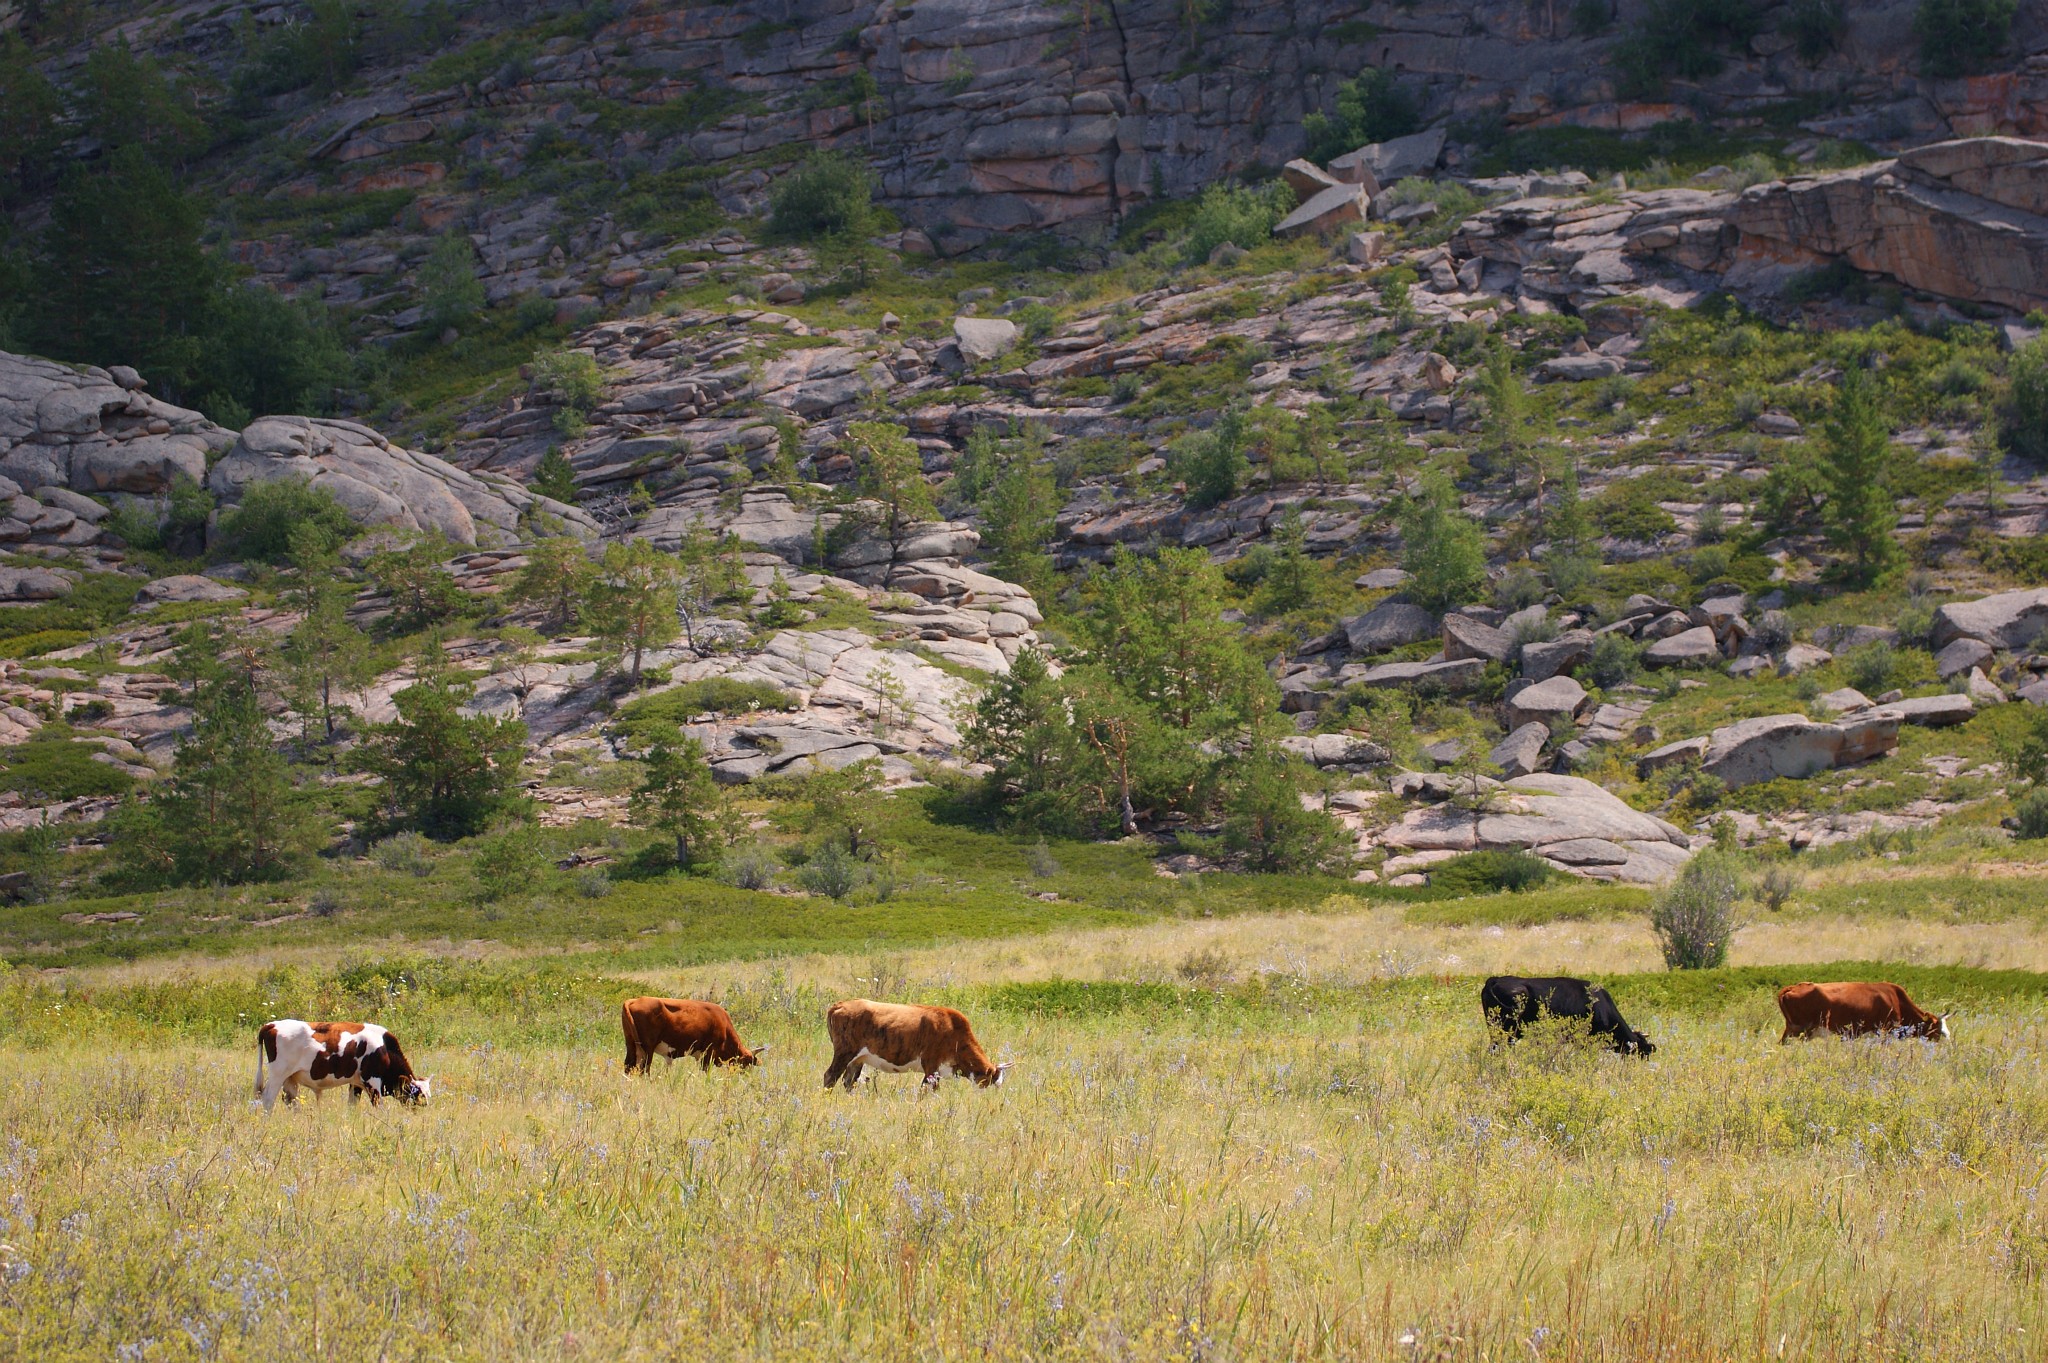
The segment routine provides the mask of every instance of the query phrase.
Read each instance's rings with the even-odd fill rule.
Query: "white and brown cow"
[[[662,1056],[672,1063],[680,1056],[695,1056],[707,1072],[714,1062],[726,1066],[756,1066],[770,1048],[765,1045],[750,1049],[741,1041],[726,1009],[719,1004],[697,1000],[639,997],[624,1002],[621,1017],[626,1047],[625,1073],[647,1073],[655,1056]]]
[[[941,1078],[964,1075],[984,1087],[999,1085],[1012,1064],[993,1065],[973,1034],[965,1015],[950,1007],[895,1004],[861,999],[838,1001],[827,1010],[826,1021],[834,1055],[823,1081],[826,1088],[842,1081],[850,1092],[866,1067],[889,1073],[921,1071],[925,1085],[935,1086]]]
[[[359,1022],[310,1023],[290,1018],[266,1023],[259,1029],[255,1091],[267,1112],[282,1092],[288,1104],[296,1101],[300,1087],[310,1088],[317,1097],[328,1088],[348,1086],[352,1102],[360,1093],[368,1093],[373,1104],[387,1096],[409,1103],[424,1102],[431,1094],[431,1079],[416,1077],[395,1036],[379,1025]]]

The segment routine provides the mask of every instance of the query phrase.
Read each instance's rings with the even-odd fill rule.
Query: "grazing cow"
[[[672,1063],[680,1056],[698,1057],[707,1072],[714,1061],[722,1065],[754,1066],[769,1049],[766,1045],[750,1050],[739,1038],[726,1009],[718,1004],[693,1000],[639,997],[622,1004],[622,1026],[626,1043],[625,1073],[648,1073],[654,1056],[663,1056]]]
[[[1835,983],[1797,983],[1782,989],[1777,997],[1785,1022],[1781,1045],[1795,1036],[1805,1038],[1823,1030],[1844,1036],[1880,1034],[1942,1040],[1950,1035],[1946,1015],[1929,1014],[1914,1004],[1900,986],[1887,982],[1843,982]]]
[[[949,1007],[894,1004],[864,1000],[843,1000],[828,1008],[826,1020],[834,1054],[823,1080],[826,1088],[842,1080],[850,1092],[867,1066],[888,1074],[921,1070],[925,1086],[935,1086],[941,1078],[962,1074],[984,1087],[999,1085],[1012,1064],[992,1065],[963,1014]]]
[[[259,1029],[255,1092],[268,1112],[282,1091],[287,1103],[296,1102],[300,1087],[310,1088],[317,1097],[328,1088],[349,1086],[351,1100],[366,1092],[374,1104],[386,1095],[407,1103],[424,1102],[431,1094],[431,1078],[416,1078],[396,1036],[377,1024],[353,1022],[312,1023],[288,1019],[266,1023]]]
[[[1652,1041],[1628,1026],[1605,988],[1574,977],[1491,977],[1482,985],[1482,1010],[1489,1024],[1503,1032],[1511,1043],[1520,1039],[1525,1026],[1535,1023],[1542,1016],[1589,1020],[1589,1030],[1595,1035],[1608,1036],[1617,1053],[1647,1056],[1656,1051]]]

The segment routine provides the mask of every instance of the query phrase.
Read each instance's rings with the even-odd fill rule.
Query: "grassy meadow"
[[[656,964],[638,943],[566,954],[419,942],[376,955],[321,939],[0,976],[0,1356],[28,1359],[960,1358],[1110,1359],[2035,1359],[2047,1329],[2048,965],[2034,922],[1996,911],[1972,924],[1881,909],[1789,908],[1739,937],[1734,968],[1664,973],[1639,913],[1570,911],[1570,890],[1491,899],[1147,918],[969,940]],[[277,1015],[372,1017],[396,1029],[437,1093],[424,1109],[350,1105],[338,1094],[266,1117],[252,1108],[253,1026]],[[849,993],[948,1001],[969,1010],[990,1053],[1018,1065],[994,1091],[884,1076],[853,1095],[822,1090],[824,1005]],[[1480,977],[1505,968],[1597,974],[1660,1052],[1627,1060],[1552,1033],[1508,1052],[1487,1049],[1475,1002]],[[1789,979],[1878,975],[1955,1014],[1952,1042],[1779,1044],[1772,989]],[[722,998],[751,1042],[773,1046],[758,1072],[620,1074],[619,999],[647,991]],[[1816,903],[1846,903],[1847,865],[1811,887]]]

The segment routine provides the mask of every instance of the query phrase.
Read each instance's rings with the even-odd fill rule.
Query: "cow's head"
[[[1632,1031],[1623,1042],[1621,1050],[1626,1054],[1630,1053],[1646,1057],[1655,1053],[1656,1047],[1646,1036],[1639,1032]]]
[[[1005,1062],[975,1077],[979,1086],[988,1087],[1000,1086],[1008,1070],[1012,1068],[1013,1062]]]
[[[399,1101],[410,1104],[424,1103],[431,1096],[432,1082],[431,1077],[420,1077],[405,1075],[398,1080],[391,1095]]]
[[[750,1052],[743,1051],[736,1063],[742,1066],[759,1066],[761,1058],[771,1049],[770,1045],[765,1044],[753,1048]]]
[[[1922,1024],[1920,1028],[1920,1034],[1930,1040],[1942,1040],[1950,1037],[1947,1014],[1937,1016]]]

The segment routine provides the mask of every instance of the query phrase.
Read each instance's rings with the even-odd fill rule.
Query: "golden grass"
[[[816,1027],[786,1022],[762,1071],[704,1076],[690,1065],[628,1081],[615,1055],[486,1048],[431,1058],[441,1093],[420,1111],[328,1101],[266,1116],[249,1108],[250,1055],[237,1049],[108,1056],[86,1047],[11,1056],[0,1073],[0,1354],[21,1359],[987,1358],[1080,1359],[2029,1359],[2047,1327],[2048,1222],[2036,1205],[2048,1135],[2048,1021],[2036,1010],[1989,1015],[1952,1043],[1772,1045],[1765,998],[1720,1021],[1639,1017],[1666,1048],[1646,1062],[1537,1039],[1514,1052],[1488,1053],[1463,989],[1371,1031],[1342,1015],[1293,1017],[1262,1029],[1136,1029],[1113,1021],[1010,1023],[983,1038],[1020,1067],[994,1092],[956,1082],[923,1099],[901,1078],[849,1096],[817,1087],[826,1052]]]

